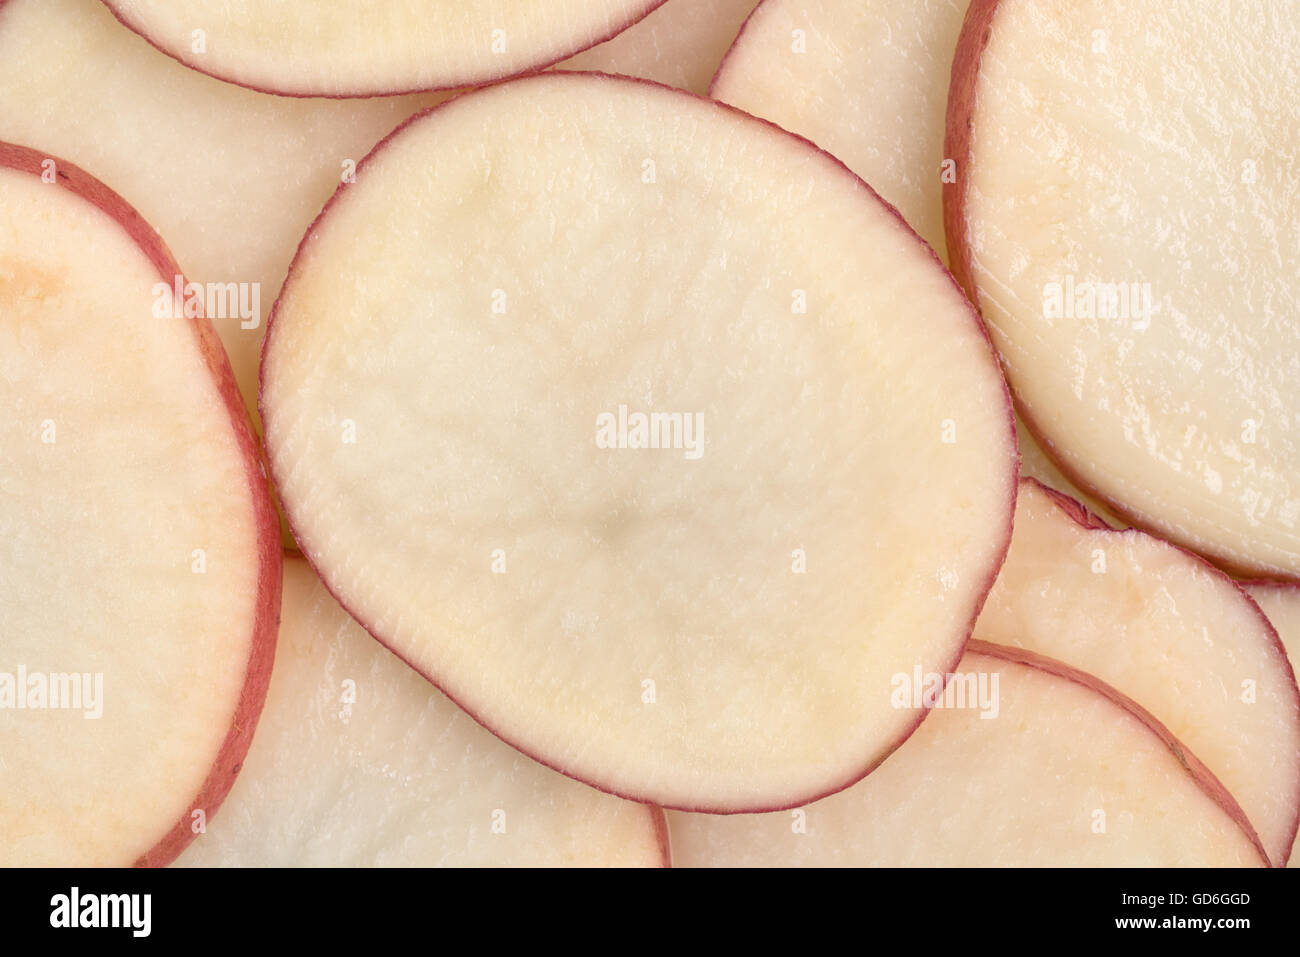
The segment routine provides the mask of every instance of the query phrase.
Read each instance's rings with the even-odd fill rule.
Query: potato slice
[[[990,350],[965,299],[925,245],[864,184],[831,158],[772,126],[712,102],[645,82],[577,73],[541,75],[464,95],[411,122],[378,148],[310,230],[273,314],[263,360],[261,402],[272,469],[296,538],[331,590],[359,621],[490,728],[537,759],[607,790],[666,806],[734,810],[789,806],[861,778],[913,730],[924,711],[891,706],[890,677],[919,663],[940,670],[956,660],[1006,547],[1016,464],[1012,411]]]
[[[357,97],[454,88],[484,83],[546,67],[618,34],[664,2],[660,0],[406,0],[378,4],[364,0],[104,0],[122,22],[162,50],[195,70],[250,88],[288,95]]]
[[[160,240],[134,209],[75,166],[22,147],[0,144],[0,408],[0,636],[0,864],[20,866],[118,866],[168,863],[193,837],[192,827],[214,811],[230,787],[253,732],[269,680],[279,602],[281,560],[274,510],[250,425],[219,343],[205,319],[170,315],[178,268]]]
[[[946,153],[956,161],[957,180],[945,193],[945,222],[952,267],[989,324],[1023,418],[1075,484],[1104,501],[1125,520],[1189,548],[1242,575],[1300,576],[1300,198],[1291,157],[1300,138],[1300,85],[1294,52],[1300,44],[1294,3],[1273,0],[1236,6],[1167,2],[977,0],[969,11],[954,64]]]

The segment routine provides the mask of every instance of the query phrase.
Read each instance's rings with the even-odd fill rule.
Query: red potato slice
[[[253,89],[298,96],[358,97],[453,88],[481,84],[549,66],[612,37],[644,17],[665,0],[476,0],[406,0],[378,5],[371,0],[177,0],[103,0],[121,21],[163,51],[195,70]]]
[[[946,261],[942,214],[945,114],[950,68],[968,0],[831,0],[810,4],[799,0],[764,0],[744,27],[713,81],[710,95],[805,136],[837,156],[881,194]]]
[[[937,707],[915,735],[864,782],[804,808],[782,813],[722,816],[672,812],[668,815],[675,867],[830,866],[1111,866],[1220,867],[1261,866],[1263,859],[1240,823],[1241,810],[1195,759],[1188,760],[1168,731],[1097,679],[1050,660],[975,641],[957,669],[962,684],[984,682],[984,707]]]
[[[327,5],[311,0],[103,0],[119,20],[169,56],[202,73],[257,90],[292,96],[378,96],[479,85],[546,67],[622,33],[665,0],[479,0],[471,5],[459,0],[414,0],[376,5],[370,0],[331,0]]]
[[[1300,584],[1279,582],[1242,583],[1246,591],[1256,602],[1276,629],[1293,668],[1300,662]],[[1300,865],[1300,856],[1296,853],[1300,844],[1300,837],[1296,838],[1291,848],[1287,866],[1294,867]]]
[[[1260,2],[1229,12],[1221,5],[1083,0],[1073,3],[978,0],[969,11],[954,64],[946,153],[957,161],[957,181],[945,194],[946,228],[954,272],[976,301],[998,347],[1021,413],[1075,484],[1109,504],[1121,516],[1242,574],[1293,577],[1300,573],[1300,288],[1300,200],[1289,157],[1300,136],[1300,106],[1294,52],[1300,44],[1300,24],[1290,3]]]
[[[192,839],[191,823],[213,813],[232,784],[255,726],[269,678],[280,593],[280,554],[271,499],[247,417],[216,337],[204,319],[157,319],[153,308],[178,268],[156,234],[127,204],[77,167],[21,147],[0,144],[0,388],[3,503],[0,514],[0,863],[21,866],[111,866],[166,864]]]
[[[744,22],[759,0],[667,0],[642,20],[617,36],[569,59],[563,65],[566,69],[610,72],[645,78],[700,94],[706,93],[713,76]]]
[[[302,558],[286,558],[280,636],[267,704],[239,778],[220,814],[176,863],[185,866],[666,866],[668,853],[663,811],[598,792],[533,762],[494,737],[367,634],[340,608]]]
[[[471,93],[414,120],[381,145],[308,233],[272,317],[262,367],[261,402],[272,469],[298,543],[342,604],[369,630],[506,741],[559,770],[613,792],[667,806],[717,810],[767,809],[795,804],[858,780],[913,730],[924,711],[891,706],[890,677],[919,663],[934,671],[956,660],[1006,546],[1017,459],[1006,390],[967,302],[928,249],[857,177],[805,142],[729,108],[654,84],[598,75],[550,73]],[[649,436],[648,414],[676,416],[680,427]]]
[[[1211,770],[1243,807],[1271,861],[1284,864],[1294,840],[1300,813],[1300,696],[1292,670],[1274,629],[1234,582],[1197,557],[1137,530],[1114,531],[1073,501],[1026,480],[1019,491],[1012,547],[976,626],[975,638],[1033,651],[1087,671],[1145,707]]]

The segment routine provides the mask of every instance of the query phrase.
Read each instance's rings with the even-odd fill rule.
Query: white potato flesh
[[[757,0],[667,0],[663,4],[629,29],[604,43],[578,54],[560,65],[566,69],[599,71],[631,75],[656,81],[703,95],[742,25],[757,5]]]
[[[918,665],[939,670],[955,661],[1004,551],[1015,490],[1015,441],[1006,390],[968,304],[928,250],[859,180],[825,154],[767,124],[697,97],[642,82],[583,74],[545,74],[465,95],[413,122],[373,154],[309,233],[275,309],[264,354],[261,403],[273,472],[297,540],[336,596],[368,629],[511,744],[565,772],[619,794],[688,809],[771,809],[827,793],[859,778],[913,730],[923,711],[891,706],[890,676]],[[611,418],[676,414],[682,427],[647,449]]]
[[[1243,585],[1275,627],[1293,668],[1300,662],[1300,586],[1288,583],[1261,582]],[[1297,854],[1297,849],[1300,845],[1300,836],[1292,843],[1288,866],[1300,866],[1300,858]]]
[[[948,240],[956,264],[955,242],[967,246],[968,268],[954,271],[972,286],[1029,426],[1055,446],[1065,472],[1128,519],[1233,569],[1253,575],[1300,576],[1300,193],[1291,158],[1300,136],[1300,24],[1294,3],[1277,0],[1242,5],[1084,0],[1069,3],[1004,0],[996,5],[969,96],[954,96],[950,121],[954,139],[970,138],[957,161],[967,178],[964,204],[957,189]],[[974,57],[986,32],[981,26],[962,41]]]
[[[968,0],[824,0],[813,5],[800,0],[764,0],[721,65],[711,95],[808,138],[841,159],[898,209],[912,227],[946,260],[942,211],[945,111],[951,65]]]
[[[176,863],[200,867],[663,866],[668,861],[661,811],[604,794],[537,764],[501,742],[366,633],[329,594],[303,558],[286,558],[280,634],[268,700],[241,774],[219,814]]]
[[[1176,752],[1140,716],[1101,690],[1033,666],[974,651],[963,657],[958,673],[983,679],[997,711],[973,707],[936,709],[912,738],[868,778],[849,789],[800,809],[766,814],[724,816],[671,812],[668,816],[675,867],[787,867],[892,866],[974,867],[1095,866],[1230,867],[1263,865],[1256,847],[1213,791],[1180,761]]]
[[[361,96],[449,88],[488,82],[549,65],[612,37],[646,15],[664,0],[414,0],[152,0],[106,0],[122,21],[166,52],[195,69],[243,85],[272,92],[300,95]]]
[[[64,168],[14,167],[12,147],[0,146],[0,409],[0,490],[0,863],[15,866],[115,866],[164,862],[184,845],[193,811],[211,812],[234,776],[265,691],[279,590],[279,559],[270,500],[228,369],[223,383],[210,367],[207,349],[221,357],[218,345],[202,340],[193,320],[155,318],[155,285],[165,280],[153,255],[163,247],[141,222],[117,219],[63,181],[89,178]]]
[[[1284,862],[1294,840],[1300,809],[1300,697],[1288,658],[1266,619],[1231,579],[1184,551],[1137,530],[1119,531],[1097,526],[1075,502],[1057,500],[1037,483],[1025,482],[1018,497],[1012,547],[976,626],[976,639],[1023,648],[1059,660],[1097,676],[1148,710],[1215,774],[1243,807],[1271,860]]]

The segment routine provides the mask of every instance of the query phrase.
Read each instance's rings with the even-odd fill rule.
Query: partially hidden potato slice
[[[563,64],[566,69],[600,71],[632,75],[702,94],[706,93],[713,75],[746,19],[757,5],[757,0],[668,0],[633,26],[607,41],[572,57]]]
[[[398,3],[377,3],[369,0],[138,0],[104,0],[120,20],[169,55],[196,70],[250,88],[289,95],[369,96],[476,85],[548,66],[614,36],[660,5],[665,0],[404,0]]]
[[[1093,674],[1148,710],[1209,768],[1241,804],[1271,861],[1284,864],[1295,837],[1300,810],[1300,697],[1291,666],[1272,626],[1233,581],[1191,554],[1140,531],[1111,529],[1073,501],[1026,480],[1018,497],[1012,547],[976,626],[977,639],[1028,649]]]
[[[170,297],[176,265],[156,234],[128,204],[78,168],[22,147],[0,144],[0,408],[0,486],[5,490],[0,509],[0,864],[15,866],[117,866],[167,863],[192,839],[192,823],[212,813],[229,790],[252,735],[269,679],[280,593],[281,558],[271,497],[243,406],[217,339],[203,318],[160,318],[154,309]]]
[[[1300,576],[1300,242],[1295,241],[1300,201],[1290,157],[1300,136],[1300,102],[1294,56],[1300,37],[1294,4],[1270,0],[1241,6],[1109,0],[1045,3],[1034,0],[978,0],[969,9],[953,67],[946,154],[956,161],[956,181],[943,196],[951,265],[987,321],[1024,419],[1073,481],[1124,517],[1245,576]]]
[[[1044,658],[973,640],[950,685],[963,690],[941,701],[916,734],[864,782],[806,807],[780,813],[723,816],[670,812],[668,817],[675,867],[811,866],[936,866],[961,867],[1108,866],[1218,867],[1261,866],[1264,860],[1240,823],[1242,815],[1230,796],[1159,724],[1095,678]]]
[[[1294,670],[1300,660],[1300,584],[1279,582],[1257,582],[1243,585],[1248,593],[1257,603],[1276,629]],[[1300,844],[1300,836],[1292,844],[1287,866],[1300,866],[1300,858],[1297,854],[1297,848]]]
[[[303,558],[286,558],[281,626],[267,704],[239,778],[219,815],[176,863],[187,866],[665,866],[668,861],[663,811],[602,793],[535,763],[497,739],[362,630],[328,593]]]
[[[714,810],[774,809],[827,793],[859,779],[912,731],[925,711],[892,707],[891,675],[955,663],[1008,542],[1016,462],[1011,408],[989,348],[965,299],[925,245],[863,183],[830,157],[772,126],[710,101],[644,82],[597,75],[547,73],[467,94],[407,124],[377,149],[309,231],[272,316],[263,361],[261,402],[272,469],[296,538],[335,596],[362,624],[501,737],[543,762],[601,788],[661,805]]]
[[[806,137],[837,156],[878,191],[945,258],[941,179],[954,173],[944,165],[945,108],[952,60],[969,0],[825,0],[813,5],[800,0],[763,0],[724,59],[711,87],[711,95]]]

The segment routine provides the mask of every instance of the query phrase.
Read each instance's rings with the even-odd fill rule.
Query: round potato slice
[[[1294,2],[1270,0],[1240,5],[1117,0],[975,0],[968,12],[954,62],[945,153],[956,162],[957,180],[945,189],[945,224],[952,267],[986,319],[1023,417],[1047,453],[1084,492],[1098,496],[1127,522],[1149,529],[1242,575],[1300,576],[1300,199],[1293,157],[1300,134],[1300,24]]]
[[[377,148],[309,231],[272,316],[262,367],[261,405],[272,467],[295,538],[340,602],[367,628],[505,740],[559,770],[614,792],[668,806],[725,810],[783,807],[845,786],[871,769],[915,728],[925,711],[891,702],[891,676],[955,663],[1007,546],[1017,467],[1010,399],[970,306],[929,249],[859,178],[804,141],[722,105],[646,82],[581,74],[546,74],[467,94],[410,122]]]
[[[619,34],[665,0],[405,0],[381,3],[361,0],[103,0],[120,20],[166,53],[194,69],[231,82],[267,92],[301,96],[369,96],[470,86],[542,68]]]
[[[227,794],[248,747],[269,680],[280,594],[281,560],[274,509],[249,422],[219,342],[206,320],[176,312],[184,279],[159,238],[130,206],[75,166],[23,147],[0,144],[0,408],[0,680],[0,864],[18,866],[117,866],[168,863]]]

